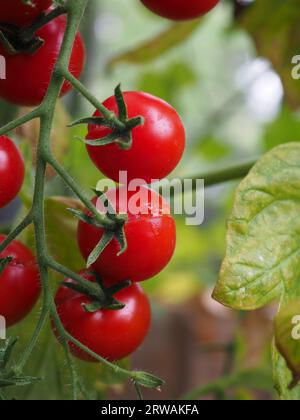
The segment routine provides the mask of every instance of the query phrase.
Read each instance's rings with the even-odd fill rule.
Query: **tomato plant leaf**
[[[242,181],[237,190],[232,213],[228,222],[227,245],[227,252],[221,268],[219,280],[213,295],[216,300],[225,305],[236,309],[251,310],[261,307],[282,295],[283,291],[293,287],[300,277],[300,143],[287,143],[276,148],[264,155],[252,169],[246,178]]]
[[[275,320],[275,342],[278,349],[284,358],[292,374],[292,380],[289,386],[291,390],[297,385],[300,380],[300,328],[297,328],[296,324],[300,325],[300,298],[288,302],[288,303],[282,306]]]
[[[121,54],[113,58],[108,64],[108,68],[112,68],[122,63],[143,64],[158,58],[166,52],[180,44],[186,41],[199,26],[203,19],[196,19],[196,20],[172,24],[169,28],[152,39],[143,43],[134,49]]]

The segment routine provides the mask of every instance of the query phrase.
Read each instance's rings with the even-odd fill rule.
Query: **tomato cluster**
[[[126,172],[127,182],[137,181],[137,188],[131,188],[125,183],[107,191],[104,197],[99,194],[92,201],[98,212],[108,220],[113,221],[113,225],[99,224],[94,213],[87,209],[81,215],[78,225],[77,239],[80,250],[92,271],[83,270],[78,274],[90,288],[86,288],[71,279],[66,279],[57,292],[55,300],[58,315],[65,330],[79,342],[101,357],[113,361],[126,357],[138,348],[145,338],[150,326],[151,312],[149,300],[139,283],[149,279],[160,273],[170,261],[174,253],[176,244],[176,227],[169,205],[160,194],[146,186],[167,176],[177,167],[185,149],[185,130],[179,115],[173,107],[161,99],[142,92],[120,92],[103,102],[102,112],[96,111],[89,120],[86,147],[91,160],[104,175],[116,182],[120,182],[120,172]],[[66,17],[62,15],[43,25],[34,34],[44,42],[34,53],[29,53],[23,45],[13,54],[0,44],[0,54],[7,59],[7,79],[0,81],[0,96],[15,104],[30,106],[39,105],[45,97],[59,53],[66,26]],[[9,326],[23,319],[33,307],[40,293],[39,274],[34,256],[24,245],[14,240],[0,256],[2,264],[9,257],[0,273],[0,315],[4,315]],[[24,165],[20,152],[8,137],[0,137],[0,207],[7,205],[18,193],[24,180]],[[10,1],[0,18],[1,23],[12,25],[16,31],[15,37],[35,22],[40,22],[42,12],[51,13],[50,1],[34,0],[27,5],[19,0]],[[78,78],[83,68],[85,53],[81,36],[77,33],[71,54],[69,71]],[[83,360],[92,362],[96,359],[70,341],[69,346],[73,355]],[[105,123],[104,108],[119,121],[119,125]],[[108,235],[109,239],[101,251],[94,257],[95,251]],[[61,90],[61,96],[70,89],[70,84],[64,83]],[[57,324],[53,324],[53,332],[60,340]],[[114,137],[111,143],[105,142],[109,136]],[[94,293],[95,289],[102,290],[100,294]],[[156,13],[164,14],[161,8]],[[0,236],[0,244],[5,237]],[[110,302],[118,302],[114,307]]]

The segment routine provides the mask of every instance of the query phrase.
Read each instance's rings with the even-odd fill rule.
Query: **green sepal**
[[[104,250],[114,238],[114,236],[115,236],[113,231],[106,230],[103,235],[101,239],[89,256],[88,259],[87,264],[87,268],[91,267],[97,260]]]
[[[5,340],[4,341],[2,346],[0,349],[0,370],[1,370],[5,369],[9,360],[15,345],[18,341],[18,337],[13,338],[11,337]]]
[[[121,84],[119,84],[115,89],[115,98],[117,103],[118,109],[118,116],[121,122],[126,122],[127,118],[127,106],[125,102],[123,93],[121,89]]]
[[[75,121],[68,125],[69,128],[76,127],[74,126],[81,125],[87,125],[85,124],[92,125],[98,125],[113,129],[114,127],[114,123],[102,117],[85,117],[87,118],[82,118]]]
[[[147,388],[155,389],[159,389],[165,382],[161,379],[151,374],[145,372],[139,371],[134,373],[134,377],[133,379],[140,385]]]
[[[4,271],[5,267],[14,259],[11,257],[7,257],[5,258],[0,258],[0,274]]]

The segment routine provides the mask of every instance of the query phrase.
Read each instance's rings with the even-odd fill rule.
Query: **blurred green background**
[[[185,157],[173,176],[196,176],[207,170],[254,157],[281,143],[300,140],[299,102],[300,98],[300,82],[291,78],[292,58],[300,50],[300,0],[225,1],[204,19],[182,24],[173,24],[152,14],[137,0],[91,0],[82,24],[82,32],[86,40],[88,57],[83,81],[101,101],[111,95],[115,86],[121,81],[123,90],[143,90],[167,100],[179,111],[186,127],[188,141]],[[199,227],[186,226],[184,218],[178,218],[178,244],[175,257],[167,269],[158,277],[144,284],[151,297],[153,305],[153,321],[151,333],[142,347],[126,365],[155,373],[168,381],[161,392],[145,391],[145,398],[164,399],[179,398],[195,388],[195,398],[273,399],[274,395],[271,373],[270,346],[274,308],[270,307],[248,314],[240,314],[226,309],[212,300],[210,295],[217,278],[225,248],[226,220],[230,211],[236,182],[232,182],[207,189],[205,193],[205,222]],[[72,93],[59,104],[52,136],[54,150],[60,160],[87,191],[96,185],[101,176],[91,164],[83,146],[74,136],[84,136],[85,128],[66,129],[67,122],[79,116],[90,115],[93,110],[78,94]],[[49,171],[47,189],[47,236],[51,253],[61,262],[76,271],[84,266],[76,246],[76,222],[66,211],[72,197],[58,179]],[[28,373],[43,377],[44,381],[30,387],[10,391],[12,397],[31,399],[66,399],[71,392],[62,351],[47,328],[27,368]],[[87,386],[97,397],[118,399],[135,398],[133,387],[100,366],[77,363]],[[14,134],[27,158],[27,180],[21,195],[21,207],[15,220],[8,222],[6,216],[13,211],[0,212],[1,230],[6,231],[30,205],[33,176],[32,156],[38,133],[37,123],[30,123]],[[18,352],[31,334],[39,312],[38,308],[26,321],[8,332],[21,337]],[[16,114],[26,112],[1,103],[1,123],[7,122]],[[22,239],[33,246],[33,233],[29,230]],[[53,288],[63,279],[52,276]]]

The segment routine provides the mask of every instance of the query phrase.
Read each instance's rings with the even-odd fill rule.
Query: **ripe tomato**
[[[144,187],[140,187],[137,193],[128,191],[125,187],[109,190],[106,195],[119,213],[128,213],[128,221],[124,227],[128,245],[126,252],[118,256],[120,249],[119,244],[115,238],[105,249],[93,266],[95,270],[99,275],[113,283],[129,280],[136,282],[146,280],[156,275],[166,267],[173,255],[176,244],[176,229],[175,222],[170,213],[170,207],[160,195]],[[78,227],[78,242],[82,255],[87,259],[90,254],[99,242],[103,235],[103,229],[88,224],[80,220]],[[103,208],[98,201],[97,205],[98,211],[103,212]],[[92,202],[96,204],[97,198]]]
[[[20,152],[12,140],[5,136],[0,136],[0,208],[4,207],[14,199],[20,190],[22,186],[24,179],[24,162]]]
[[[176,20],[186,20],[193,19],[205,14],[215,7],[219,2],[219,0],[154,0],[141,0],[144,5],[149,9],[158,15],[169,19]]]
[[[116,144],[96,147],[87,145],[88,152],[92,160],[97,167],[103,174],[117,182],[119,181],[119,171],[127,171],[128,181],[138,178],[143,179],[146,183],[163,178],[170,174],[175,168],[179,162],[184,151],[185,143],[185,131],[181,119],[175,110],[168,104],[164,101],[151,95],[140,92],[124,92],[124,98],[127,105],[129,118],[140,116],[144,117],[145,121],[144,125],[134,128],[132,132],[133,136],[133,144],[130,150],[123,150]],[[87,139],[92,140],[104,137],[110,133],[110,130],[104,127],[90,125]],[[117,104],[114,96],[106,100],[103,105],[117,114]],[[96,111],[95,116],[100,116],[99,111]]]
[[[91,299],[84,295],[73,291],[62,285],[57,293],[55,300],[57,307],[58,314],[66,331],[84,345],[97,354],[108,360],[113,361],[119,360],[125,358],[137,349],[143,341],[149,329],[151,317],[151,310],[149,301],[147,297],[140,286],[135,284],[117,293],[114,298],[126,305],[124,309],[118,310],[101,309],[93,313],[86,312],[83,305],[91,303]],[[73,355],[85,361],[94,362],[98,362],[96,360],[71,343],[69,343],[70,349]],[[81,272],[80,274],[88,280],[95,281],[92,275],[87,273]],[[53,328],[56,335],[55,326]],[[66,281],[73,281],[69,279]]]
[[[34,256],[28,248],[15,239],[0,255],[1,258],[12,257],[13,259],[5,268],[0,275],[0,315],[5,318],[7,326],[13,325],[22,320],[33,308],[39,298],[40,292],[39,270]],[[0,243],[4,242],[5,236],[0,234]]]
[[[25,25],[32,22],[36,18],[43,12],[49,8],[52,4],[52,0],[31,0],[31,4],[25,5],[23,0],[1,0],[1,6],[0,19],[1,23],[13,24],[18,26],[21,25]]]
[[[0,44],[0,53],[6,60],[6,79],[0,81],[0,96],[8,101],[21,106],[35,106],[41,103],[47,91],[50,81],[54,66],[57,60],[61,47],[66,26],[66,16],[61,16],[50,22],[38,31],[37,35],[46,42],[34,54],[22,53],[11,55]],[[85,50],[81,35],[77,33],[71,56],[69,69],[74,76],[79,78],[83,69],[85,57]],[[61,96],[67,93],[71,88],[70,84],[65,82],[61,91]]]

